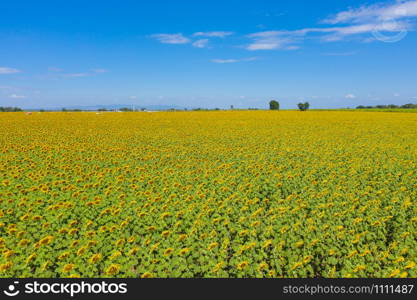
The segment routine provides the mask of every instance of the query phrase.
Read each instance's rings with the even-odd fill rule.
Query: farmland
[[[256,111],[220,111],[216,112],[97,113],[0,113],[0,277],[417,277],[417,114],[337,111],[284,112]]]

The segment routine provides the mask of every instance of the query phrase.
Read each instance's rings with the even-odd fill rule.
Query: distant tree
[[[105,108],[99,108],[98,111],[103,112],[107,111],[107,109]]]
[[[62,108],[62,112],[67,112],[67,109],[66,108]]]
[[[146,110],[146,108],[142,108],[139,110],[144,111]]]
[[[417,104],[407,103],[409,104],[402,105],[401,108],[413,109],[417,108]]]
[[[271,100],[269,103],[270,110],[278,110],[280,109],[280,105],[279,102],[278,102],[275,100]]]
[[[24,111],[21,108],[17,107],[0,107],[0,112],[19,112]]]
[[[124,107],[123,107],[119,109],[120,111],[124,112],[128,112],[133,111],[132,108]]]
[[[297,105],[300,111],[304,111],[308,110],[310,106],[309,102],[304,102],[306,103],[298,103],[298,105]]]
[[[230,109],[233,110],[234,108],[233,104],[232,106],[231,104]]]

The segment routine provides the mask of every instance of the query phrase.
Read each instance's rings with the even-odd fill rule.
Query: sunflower
[[[71,271],[75,268],[75,265],[73,264],[67,264],[63,267],[62,271],[63,273],[67,273]]]

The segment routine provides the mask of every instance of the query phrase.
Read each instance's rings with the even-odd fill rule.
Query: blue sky
[[[16,106],[28,108],[107,104],[162,105],[175,105],[191,107],[227,108],[233,105],[240,108],[265,107],[270,99],[277,99],[283,108],[295,108],[299,101],[309,101],[314,108],[354,107],[360,105],[417,103],[417,25],[417,1],[363,1],[349,0],[227,1],[157,1],[71,1],[49,0],[37,1],[1,0],[0,8],[0,106]]]

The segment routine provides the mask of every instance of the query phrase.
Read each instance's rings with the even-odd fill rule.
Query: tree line
[[[0,112],[19,112],[24,111],[20,108],[18,107],[3,107],[1,106],[0,108]]]
[[[397,108],[406,109],[417,109],[417,104],[407,103],[409,104],[400,105],[396,105],[392,104],[386,105],[366,106],[361,105],[356,107],[356,109],[399,109]]]

